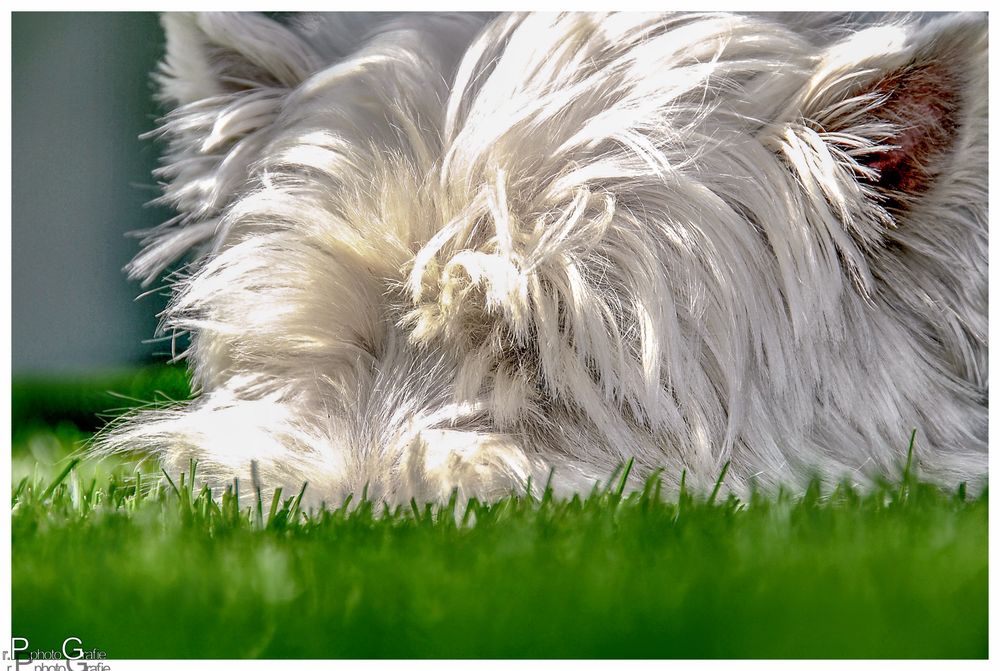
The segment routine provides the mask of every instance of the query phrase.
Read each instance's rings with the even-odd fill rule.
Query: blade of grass
[[[78,457],[71,460],[53,480],[44,491],[40,499],[42,501],[47,500],[55,490],[71,472],[82,460]]]
[[[714,486],[710,496],[707,502],[709,506],[714,505],[717,495],[720,490],[723,481],[728,471],[731,462],[727,460],[724,464]]]

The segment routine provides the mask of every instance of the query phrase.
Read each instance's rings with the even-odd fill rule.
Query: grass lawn
[[[163,368],[129,376],[66,383],[15,382],[13,407],[12,634],[29,639],[31,649],[57,649],[69,635],[113,658],[382,657],[981,657],[987,656],[987,497],[938,490],[910,474],[869,493],[817,484],[804,494],[712,501],[709,495],[658,496],[655,480],[641,493],[623,496],[613,487],[570,502],[511,497],[488,506],[473,502],[465,515],[413,506],[387,512],[364,502],[305,512],[290,491],[271,509],[238,508],[233,495],[191,490],[191,477],[167,479],[152,464],[100,463],[67,457],[96,426],[93,414],[153,398],[155,389],[174,399],[186,394],[184,376]]]

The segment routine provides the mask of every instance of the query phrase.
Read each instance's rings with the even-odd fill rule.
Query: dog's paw
[[[530,478],[539,468],[509,436],[445,429],[423,430],[404,452],[402,467],[401,499],[431,500],[446,501],[456,489],[461,500],[469,498],[494,499],[512,493],[524,493]]]

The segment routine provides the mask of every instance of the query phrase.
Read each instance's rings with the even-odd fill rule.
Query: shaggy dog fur
[[[144,247],[127,271],[149,283],[185,254],[190,262],[172,276],[173,298],[162,323],[167,333],[191,333],[187,358],[199,395],[185,406],[146,411],[119,423],[101,439],[102,451],[150,449],[176,470],[196,459],[205,482],[219,486],[235,477],[294,492],[307,480],[312,500],[338,501],[352,491],[390,502],[463,496],[494,497],[549,481],[558,494],[588,490],[631,458],[633,484],[659,468],[667,484],[711,485],[728,461],[727,489],[800,485],[812,475],[863,482],[900,472],[911,428],[917,430],[916,456],[923,476],[943,484],[983,483],[987,469],[987,33],[985,16],[905,17],[681,15],[337,15],[297,17],[282,23],[260,15],[166,15],[167,53],[156,79],[169,110],[158,133],[169,143],[162,169],[163,197],[180,215],[145,234]]]

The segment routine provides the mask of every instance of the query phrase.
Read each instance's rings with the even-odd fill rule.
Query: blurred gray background
[[[136,300],[143,289],[125,279],[121,269],[138,249],[138,241],[124,236],[129,231],[152,226],[171,216],[168,210],[143,206],[159,193],[151,176],[161,146],[137,136],[154,128],[161,111],[153,100],[150,74],[162,52],[163,38],[156,15],[146,13],[12,13],[12,368],[15,375],[95,372],[167,358],[169,343],[143,343],[153,335],[165,299],[159,294]]]

